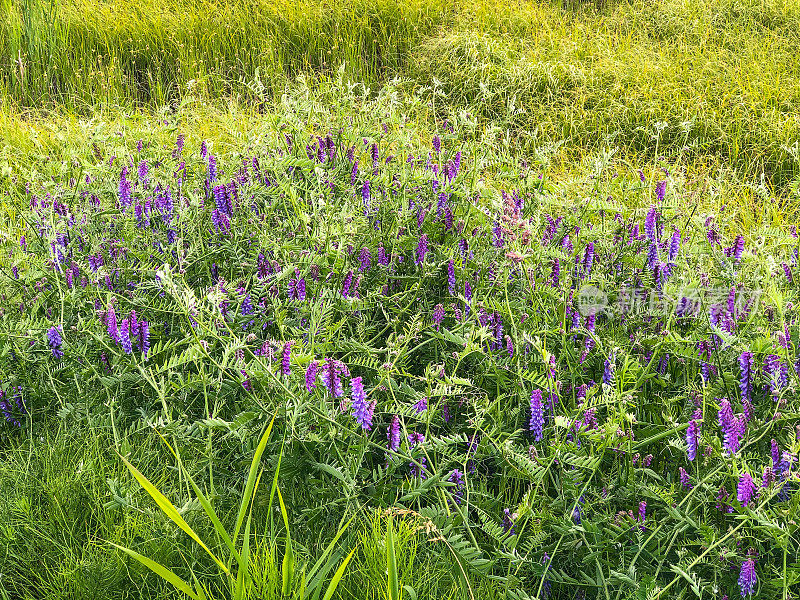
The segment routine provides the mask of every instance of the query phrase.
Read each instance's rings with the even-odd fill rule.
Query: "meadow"
[[[800,324],[798,320],[800,161],[800,4],[774,0],[540,2],[401,0],[286,3],[280,0],[0,0],[0,598],[389,599],[535,599],[800,598],[798,455],[800,451]]]

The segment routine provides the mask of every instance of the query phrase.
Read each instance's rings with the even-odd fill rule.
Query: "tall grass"
[[[247,94],[249,89],[242,84],[258,77],[268,90],[294,74],[309,68],[324,70],[345,62],[354,78],[373,80],[402,68],[410,49],[448,13],[443,0],[314,2],[279,0],[141,0],[69,0],[63,3],[44,0],[4,0],[0,22],[0,92],[29,107],[52,103],[76,105],[104,102],[133,102],[161,104],[182,96],[190,87],[209,96]]]
[[[418,86],[434,86],[445,97],[429,99],[441,119],[461,110],[476,117],[480,129],[502,128],[515,147],[535,150],[555,146],[554,160],[571,163],[587,152],[615,148],[635,163],[659,157],[687,158],[692,168],[711,173],[724,166],[741,180],[765,178],[766,184],[785,196],[800,174],[800,61],[800,7],[785,0],[679,0],[572,3],[490,0],[450,3],[439,0],[344,0],[340,2],[269,0],[66,0],[2,0],[0,27],[0,102],[22,108],[60,107],[84,113],[97,103],[161,107],[193,95],[225,105],[232,98],[263,109],[283,92],[288,80],[302,73],[330,74],[342,64],[349,79],[376,84],[398,75]]]

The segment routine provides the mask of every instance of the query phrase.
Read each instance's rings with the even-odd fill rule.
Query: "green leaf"
[[[201,597],[182,579],[169,569],[158,563],[132,550],[116,544],[109,542],[110,544],[126,553],[135,559],[165,580],[178,590],[195,600],[201,600]]]

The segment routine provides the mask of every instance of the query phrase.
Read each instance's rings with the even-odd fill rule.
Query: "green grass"
[[[785,0],[675,0],[586,3],[484,1],[451,3],[434,0],[311,2],[290,3],[276,0],[193,0],[141,1],[71,0],[61,3],[38,0],[3,0],[0,16],[0,98],[22,109],[48,107],[85,112],[98,103],[161,107],[192,95],[224,105],[231,98],[264,109],[298,73],[312,71],[325,76],[344,64],[346,78],[375,84],[399,75],[416,87],[427,86],[445,95],[426,94],[441,119],[458,110],[473,114],[482,128],[501,128],[519,148],[550,150],[554,160],[569,165],[586,152],[614,148],[636,163],[660,156],[686,158],[693,170],[708,173],[724,168],[740,181],[761,178],[782,196],[790,193],[800,174],[800,61],[800,6]]]

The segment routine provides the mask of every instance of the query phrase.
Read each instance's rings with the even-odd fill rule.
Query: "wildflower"
[[[320,376],[323,382],[331,395],[336,398],[342,397],[344,392],[341,381],[341,375],[348,376],[349,372],[346,366],[342,362],[328,357],[324,362]]]
[[[733,254],[735,264],[738,265],[741,261],[742,256],[744,248],[744,239],[742,235],[738,235],[735,241],[732,252]]]
[[[755,560],[750,556],[742,565],[738,581],[738,583],[742,597],[754,594],[756,585],[758,581],[755,569]]]
[[[150,347],[149,334],[149,325],[147,321],[140,321],[138,329],[138,337],[137,344],[139,349],[142,353],[144,358],[146,358]]]
[[[125,318],[127,319],[123,319],[119,328],[119,342],[123,349],[126,354],[132,354],[133,350],[130,335],[130,326],[129,319]]]
[[[351,391],[353,415],[357,421],[365,431],[371,431],[373,415],[375,404],[367,401],[365,391],[364,391],[361,377],[356,377],[351,379]]]
[[[107,326],[107,331],[112,340],[120,344],[120,335],[118,327],[117,322],[115,311],[113,305],[110,305],[106,318]]]
[[[64,354],[62,347],[62,338],[58,327],[52,326],[47,332],[48,343],[51,349],[52,355],[56,358],[61,358]]]
[[[771,450],[772,468],[774,472],[776,477],[780,479],[783,473],[783,463],[781,457],[780,449],[775,439],[771,439]]]
[[[740,441],[744,434],[743,419],[734,418],[731,405],[727,398],[723,398],[720,402],[720,407],[718,413],[719,423],[724,435],[724,447],[730,455],[735,454],[739,447]]]
[[[363,247],[360,252],[359,257],[360,264],[359,268],[359,272],[363,272],[368,271],[371,267],[371,255],[367,247]]]
[[[420,237],[415,254],[415,264],[420,265],[425,261],[425,257],[429,250],[428,245],[428,238],[427,234],[424,234]]]
[[[138,166],[138,178],[144,187],[148,187],[149,180],[148,176],[149,168],[146,160],[141,160]]]
[[[505,507],[503,517],[503,524],[504,532],[509,535],[515,535],[514,522],[518,517],[517,513],[511,513],[510,509],[506,508]]]
[[[657,183],[655,191],[656,196],[659,202],[663,202],[665,198],[666,191],[666,187],[667,183],[665,179]]]
[[[691,489],[692,486],[690,482],[690,478],[688,473],[683,467],[679,467],[679,474],[681,486],[685,489]]]
[[[614,356],[613,353],[604,361],[603,383],[610,386],[614,384],[615,376]]]
[[[131,195],[131,187],[130,183],[127,179],[127,173],[128,171],[127,166],[122,168],[120,177],[119,190],[119,195],[120,203],[123,209],[131,205],[132,200]]]
[[[656,224],[658,216],[657,208],[651,207],[646,216],[644,228],[645,228],[645,233],[647,237],[650,241],[654,243],[657,241],[656,234]]]
[[[788,367],[777,355],[771,354],[765,358],[763,370],[765,375],[769,380],[770,389],[774,396],[778,395],[780,391],[788,386]]]
[[[306,388],[309,392],[317,387],[316,385],[316,381],[319,363],[315,360],[312,360],[309,364],[306,370],[305,377],[305,382]]]
[[[770,466],[765,466],[763,471],[762,478],[762,487],[766,488],[770,487],[775,480],[774,472]]]
[[[353,272],[351,269],[346,276],[343,283],[342,292],[342,296],[346,298],[350,297],[351,288],[353,280]]]
[[[646,517],[647,501],[640,501],[638,515],[638,519],[640,523],[644,524]],[[641,529],[643,530],[646,528],[642,524]]]
[[[536,441],[542,440],[544,423],[542,396],[541,390],[536,389],[532,392],[530,400],[530,407],[531,415],[529,423],[529,429],[533,434]]]
[[[443,305],[440,303],[435,306],[432,316],[432,320],[434,321],[437,331],[439,331],[441,323],[444,317],[444,310]]]
[[[465,484],[463,473],[457,469],[453,469],[448,476],[447,481],[455,484],[453,494],[456,504],[462,504],[463,499]]]
[[[390,262],[389,256],[387,255],[385,250],[382,244],[379,244],[378,251],[378,263],[384,266],[388,266]]]
[[[673,233],[668,254],[668,258],[669,262],[673,262],[677,257],[679,250],[681,238],[680,232],[677,228]]]
[[[400,448],[401,439],[400,438],[400,422],[398,416],[394,415],[387,431],[388,449],[395,452]]]
[[[749,473],[743,472],[739,480],[737,492],[737,500],[744,506],[748,505],[756,491],[756,486],[752,478]]]
[[[584,277],[590,277],[594,259],[594,244],[590,241],[585,248],[584,259]]]
[[[217,178],[217,163],[216,159],[213,155],[209,153],[207,157],[208,163],[207,174],[207,178],[209,182],[214,182]]]
[[[287,341],[284,343],[281,362],[281,372],[284,377],[289,377],[291,370],[291,341]]]
[[[752,401],[752,389],[753,387],[752,380],[753,360],[752,353],[745,351],[740,355],[739,360],[740,373],[739,384],[741,395],[744,400]]]
[[[428,409],[428,398],[423,396],[420,400],[415,403],[413,407],[416,413],[419,414],[424,411]]]
[[[432,142],[433,147],[438,155],[441,151],[441,140],[439,136],[438,135],[434,135]]]
[[[447,264],[448,284],[448,291],[450,295],[454,295],[456,288],[456,278],[454,268],[454,263],[453,259],[450,259]]]
[[[552,265],[551,272],[551,276],[550,278],[552,287],[557,288],[559,284],[560,274],[560,262],[558,258],[555,258]]]
[[[686,438],[688,450],[687,454],[690,461],[694,461],[697,456],[699,432],[699,428],[695,420],[691,420],[687,429]]]

